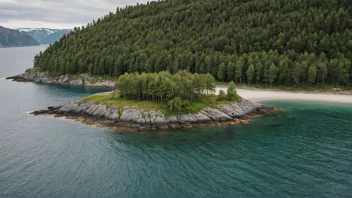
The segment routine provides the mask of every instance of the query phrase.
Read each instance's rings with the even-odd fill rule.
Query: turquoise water
[[[122,132],[91,126],[86,126],[77,122],[45,116],[35,117],[24,113],[26,112],[64,103],[102,90],[48,85],[40,85],[32,83],[18,83],[0,79],[0,197],[150,197],[317,197],[352,197],[352,107],[348,105],[302,102],[269,101],[264,103],[278,106],[280,110],[277,114],[261,118],[256,118],[252,124],[168,132]],[[14,75],[31,66],[8,60],[9,64],[0,64],[0,77]],[[19,51],[13,56],[13,52],[1,50],[0,58],[19,59],[25,62],[27,58]],[[36,54],[39,49],[35,47],[30,49]]]

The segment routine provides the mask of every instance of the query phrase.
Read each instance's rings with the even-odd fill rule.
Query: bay
[[[0,49],[0,120],[0,197],[159,197],[352,197],[352,107],[348,105],[306,102],[268,101],[263,103],[278,106],[280,110],[275,115],[254,119],[253,124],[164,132],[134,132],[112,131],[108,129],[84,125],[78,122],[47,116],[34,116],[26,114],[27,112],[65,103],[103,90],[30,83],[21,83],[4,80],[4,77],[18,74],[31,67],[33,56],[47,46],[35,46],[37,47]]]

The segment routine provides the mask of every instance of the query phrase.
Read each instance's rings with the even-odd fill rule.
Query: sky
[[[93,20],[102,17],[110,12],[116,12],[117,7],[123,7],[126,5],[134,5],[138,3],[147,3],[149,0],[0,0],[0,26],[14,29],[17,28],[42,28],[65,29],[72,29],[73,27],[85,25]]]

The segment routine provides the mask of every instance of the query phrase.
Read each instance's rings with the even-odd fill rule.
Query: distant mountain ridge
[[[40,44],[32,37],[24,33],[17,30],[10,29],[0,26],[0,47],[11,47],[30,46],[35,46]]]
[[[41,44],[50,44],[55,42],[59,40],[64,34],[67,34],[72,30],[68,29],[58,29],[40,28],[20,28],[16,30],[18,30],[21,32],[25,33],[30,36],[31,36],[37,41]]]

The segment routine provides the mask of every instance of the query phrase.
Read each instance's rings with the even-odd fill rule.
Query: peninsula
[[[68,104],[55,107],[50,107],[46,110],[36,111],[31,114],[37,115],[47,115],[64,116],[71,119],[80,120],[85,123],[105,126],[122,129],[133,130],[151,130],[162,129],[162,130],[211,126],[224,125],[249,122],[248,117],[253,116],[266,114],[274,111],[274,108],[245,100],[237,95],[234,82],[230,82],[226,93],[222,90],[218,95],[214,95],[215,89],[215,79],[209,74],[192,74],[186,70],[182,70],[173,75],[168,72],[150,73],[137,74],[139,73],[125,74],[120,76],[116,84],[118,91],[96,94]]]

